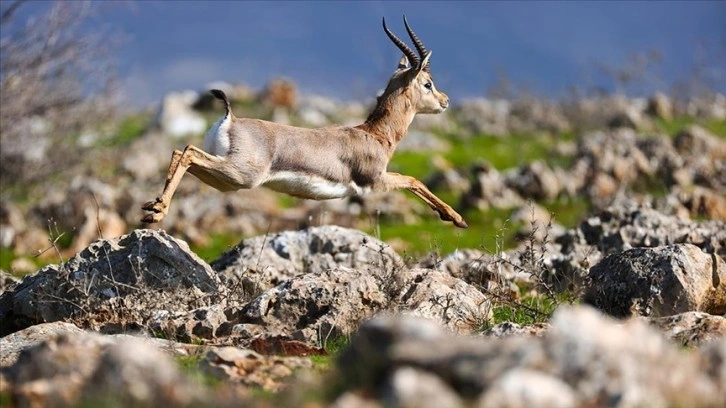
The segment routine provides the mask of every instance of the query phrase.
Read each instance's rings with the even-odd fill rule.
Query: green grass
[[[99,147],[119,147],[128,145],[134,140],[142,136],[146,130],[151,119],[149,114],[142,113],[130,115],[124,118],[119,125],[118,131],[114,135],[99,142]]]
[[[5,248],[0,248],[0,269],[6,271],[10,271],[10,266],[13,260],[17,258],[17,256],[12,250]]]
[[[688,126],[693,124],[697,124],[701,126],[718,137],[722,138],[726,138],[726,120],[718,120],[698,121],[692,117],[682,116],[670,120],[666,120],[659,118],[655,119],[655,125],[657,129],[671,136],[675,136]]]
[[[280,208],[287,209],[292,208],[301,202],[301,199],[284,194],[279,194],[278,197],[278,205]]]
[[[381,234],[378,238],[384,241],[392,239],[401,239],[411,246],[405,251],[408,256],[420,256],[435,250],[440,254],[447,254],[463,248],[477,248],[495,253],[501,244],[505,248],[513,247],[515,243],[514,238],[517,225],[513,225],[508,221],[510,210],[493,209],[486,212],[474,210],[462,214],[469,225],[469,229],[462,229],[455,227],[451,222],[442,222],[434,212],[426,213],[421,216],[421,222],[412,225],[398,224],[382,221],[374,228]],[[366,231],[375,235],[376,231]]]
[[[464,140],[453,137],[447,137],[451,145],[449,151],[438,154],[444,158],[456,167],[468,166],[477,162],[486,161],[499,170],[517,167],[538,159],[545,160],[549,165],[568,166],[570,158],[554,154],[552,149],[558,142],[572,139],[573,134],[567,133],[560,135],[526,135],[518,134],[502,137],[486,135],[476,135]],[[389,165],[389,170],[412,176],[420,179],[430,175],[433,169],[430,152],[411,152],[405,151],[395,153]]]
[[[505,322],[512,322],[521,325],[529,325],[539,323],[547,322],[559,305],[576,303],[577,297],[571,292],[563,292],[555,295],[554,297],[541,295],[539,296],[525,296],[517,302],[499,305],[494,307],[492,321],[488,323],[486,328]],[[528,288],[520,288],[524,293]]]
[[[181,371],[194,380],[210,388],[215,388],[225,383],[224,381],[216,377],[204,374],[198,367],[204,356],[202,352],[198,352],[187,356],[177,356],[175,359]]]
[[[553,215],[553,221],[567,228],[572,228],[578,225],[578,224],[589,211],[591,203],[586,199],[579,197],[570,197],[562,196],[554,200],[541,203],[539,203]]]
[[[694,123],[693,119],[689,117],[679,117],[671,120],[665,120],[661,118],[656,118],[654,121],[656,128],[661,131],[668,135],[674,136],[688,126]]]
[[[30,272],[31,274],[45,266],[51,264],[58,263],[58,261],[55,257],[45,258],[37,258],[33,256],[24,256],[16,254],[15,252],[7,248],[2,248],[0,251],[0,269],[10,273],[18,278],[23,277],[26,273],[21,273],[11,270],[11,265],[14,260],[20,258],[28,258],[35,266],[35,271]]]
[[[18,273],[12,270],[11,266],[14,261],[19,258],[27,258],[31,263],[35,265],[35,269],[32,273],[47,265],[54,264],[58,264],[67,261],[67,259],[59,259],[56,255],[56,250],[51,246],[51,242],[48,240],[47,247],[42,249],[44,256],[39,256],[35,253],[27,254],[19,254],[8,248],[0,248],[0,269],[9,272],[15,276],[22,277],[27,273]],[[68,249],[72,244],[76,234],[76,230],[70,231],[59,232],[57,225],[53,224],[53,231],[49,238],[55,242],[55,246],[61,250]]]
[[[706,128],[717,136],[721,138],[726,138],[726,120],[714,120],[706,123],[705,126]]]
[[[206,262],[210,262],[216,259],[224,252],[230,249],[241,241],[239,234],[221,233],[211,233],[209,236],[209,244],[204,246],[190,245],[190,249]]]
[[[530,325],[536,323],[546,322],[551,316],[557,306],[557,302],[550,298],[539,296],[540,297],[528,296],[520,300],[520,305],[503,305],[494,307],[492,325],[499,324],[505,322],[512,322],[521,325]]]

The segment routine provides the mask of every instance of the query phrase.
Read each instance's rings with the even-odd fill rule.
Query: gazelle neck
[[[416,114],[412,101],[407,88],[398,88],[391,92],[386,92],[378,98],[377,104],[363,124],[357,127],[376,136],[386,147],[390,149],[389,158],[399,143],[407,133],[408,129]]]

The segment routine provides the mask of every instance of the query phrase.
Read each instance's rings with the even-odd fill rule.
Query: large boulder
[[[254,351],[236,347],[212,347],[206,353],[199,366],[202,372],[215,378],[234,384],[241,384],[247,386],[255,386],[267,391],[279,391],[283,388],[285,379],[293,374],[295,370],[302,368],[309,368],[313,365],[310,360],[302,357],[285,357],[261,355]]]
[[[508,407],[566,407],[597,406],[630,407],[648,406],[655,407],[678,406],[721,407],[726,403],[726,341],[722,339],[706,344],[700,349],[684,352],[638,318],[624,323],[612,320],[588,306],[558,309],[552,321],[552,327],[543,337],[527,336],[500,338],[454,336],[430,320],[404,316],[376,318],[363,325],[337,362],[345,382],[371,391],[373,395],[390,397],[390,391],[398,389],[396,374],[407,367],[436,377],[445,384],[436,389],[454,390],[462,398],[483,407],[503,406]],[[450,400],[447,392],[443,404]]]
[[[582,242],[595,247],[603,254],[607,255],[638,247],[655,247],[676,244],[692,244],[709,253],[716,253],[724,257],[726,256],[726,228],[723,221],[697,221],[682,217],[667,214],[654,208],[647,202],[639,202],[630,198],[617,201],[605,209],[597,212],[580,223],[578,229],[583,239]]]
[[[136,338],[129,336],[105,336],[93,333],[81,333],[70,330],[23,350],[14,364],[3,371],[3,393],[7,392],[18,406],[79,406],[96,406],[110,399],[124,406],[186,406],[203,403],[207,394],[200,385],[183,375],[174,361],[155,346],[152,339]]]
[[[672,341],[687,347],[699,346],[720,339],[726,338],[726,317],[699,312],[693,311],[670,316],[648,318],[644,319],[649,322],[653,327],[660,329],[662,333]]]
[[[318,274],[336,267],[354,268],[362,273],[372,275],[381,275],[403,265],[402,259],[385,243],[357,230],[328,225],[329,226],[312,227],[297,231],[288,231],[246,239],[211,263],[212,268],[230,282],[240,282],[250,293],[259,293],[274,287],[291,278],[305,274]]]
[[[44,341],[62,334],[83,333],[83,329],[78,327],[73,324],[64,322],[53,322],[35,325],[10,334],[0,338],[0,350],[2,350],[2,354],[0,354],[0,367],[5,367],[13,365],[22,351],[43,342]]]
[[[281,335],[315,345],[325,346],[329,340],[355,332],[361,323],[379,313],[397,311],[431,318],[457,332],[470,333],[487,323],[491,317],[491,303],[479,290],[461,280],[437,271],[418,269],[401,269],[385,273],[373,273],[340,266],[335,268],[297,276],[261,294],[236,313],[231,313],[229,321],[237,326],[231,328],[232,332],[271,335]]]
[[[5,335],[38,323],[58,321],[71,321],[83,327],[112,331],[141,328],[149,317],[160,310],[186,311],[192,308],[206,305],[224,297],[226,291],[212,269],[189,249],[185,242],[176,240],[162,231],[146,230],[136,230],[131,233],[117,238],[98,240],[62,265],[50,265],[27,277],[0,296],[0,335]]]
[[[689,311],[700,311],[712,314],[726,314],[726,263],[718,256],[705,253],[696,246],[687,244],[651,248],[637,248],[608,256],[590,269],[589,276],[589,284],[583,297],[584,301],[614,316],[623,317],[633,314],[648,316],[666,316]]]

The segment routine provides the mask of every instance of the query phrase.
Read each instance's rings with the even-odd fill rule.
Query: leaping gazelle
[[[404,24],[418,54],[390,31],[383,18],[383,29],[390,39],[404,54],[377,104],[364,123],[356,127],[334,126],[316,129],[294,127],[256,119],[236,118],[232,113],[229,101],[221,90],[211,90],[213,95],[225,103],[226,113],[206,134],[204,151],[190,144],[183,151],[175,150],[172,155],[164,189],[161,196],[143,205],[142,209],[148,212],[141,220],[146,223],[160,222],[167,214],[172,197],[184,174],[188,171],[205,183],[221,191],[230,191],[261,186],[296,197],[319,200],[338,198],[374,191],[409,190],[437,212],[442,220],[451,221],[458,227],[466,228],[467,224],[462,216],[435,195],[420,181],[412,177],[387,171],[387,166],[398,144],[407,133],[410,124],[417,113],[442,113],[449,105],[448,96],[435,88],[429,69],[430,54],[404,18]]]

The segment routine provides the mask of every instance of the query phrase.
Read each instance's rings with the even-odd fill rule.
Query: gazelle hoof
[[[459,227],[460,228],[468,228],[468,225],[464,219],[462,217],[462,219],[457,221],[453,221],[455,226]]]
[[[157,199],[153,201],[149,201],[142,205],[142,209],[146,211],[161,212],[162,210],[161,201],[158,197]]]
[[[454,225],[460,228],[468,228],[468,225],[464,219],[459,215],[455,213],[454,217],[443,212],[437,210],[436,212],[438,213],[441,220],[446,221],[450,221],[454,223]]]
[[[154,213],[147,214],[142,218],[141,222],[144,223],[150,224],[151,223],[155,223],[161,221],[164,217],[166,215],[160,212],[156,212]]]

